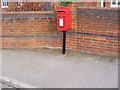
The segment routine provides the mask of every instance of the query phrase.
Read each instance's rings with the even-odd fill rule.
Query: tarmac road
[[[118,62],[117,57],[114,57],[91,55],[83,53],[68,51],[66,52],[70,52],[68,54],[64,56],[60,54],[61,52],[60,50],[42,49],[31,50],[27,49],[11,49],[13,50],[7,49],[3,49],[2,56],[2,75],[18,81],[21,82],[25,83],[32,86],[42,88],[118,88]]]

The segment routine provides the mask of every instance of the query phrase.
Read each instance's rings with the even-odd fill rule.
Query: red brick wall
[[[66,47],[69,49],[84,51],[94,52],[111,53],[118,53],[119,47],[119,41],[120,37],[118,35],[119,30],[118,29],[118,10],[113,8],[114,9],[106,8],[84,8],[79,7],[76,11],[76,3],[70,4],[71,8],[71,29],[67,31],[67,41]],[[2,24],[2,29],[3,43],[3,47],[54,47],[54,48],[58,47],[62,47],[62,32],[56,30],[56,17],[55,13],[51,12],[41,12],[37,11],[35,12],[11,12],[3,13]]]
[[[99,2],[85,2],[84,4],[85,8],[86,6],[91,7],[97,7],[97,3]]]
[[[100,6],[99,2],[78,2],[77,5],[79,7],[83,6],[84,7],[100,7]]]
[[[116,52],[115,53],[119,51],[119,49],[120,49],[118,44],[119,44],[120,37],[118,37],[119,32],[120,32],[118,28],[118,22],[119,18],[118,15],[118,11],[117,9],[103,8],[79,8],[78,15],[78,28],[77,32],[78,32],[77,36],[76,49],[79,50],[92,51],[105,53],[109,52],[112,53]]]
[[[8,12],[10,13],[5,13],[3,14],[2,23],[2,35],[4,36],[3,39],[2,43],[3,47],[61,47],[61,32],[58,32],[56,29],[56,21],[55,14],[52,12],[20,12],[22,13],[16,12]]]
[[[77,31],[77,11],[76,13],[77,10],[76,3],[72,3],[71,5],[70,3],[71,11],[75,11],[73,12],[71,12],[71,30],[68,31]],[[72,49],[76,49],[75,46],[76,39],[76,35],[72,34],[70,36],[67,32],[67,37],[66,44],[67,42],[66,47]]]

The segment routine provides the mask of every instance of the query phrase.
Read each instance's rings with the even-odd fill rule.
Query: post
[[[63,31],[63,43],[62,54],[64,55],[65,54],[66,42],[66,31]]]

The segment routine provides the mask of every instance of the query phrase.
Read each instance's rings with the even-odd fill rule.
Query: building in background
[[[88,0],[88,2],[81,2],[81,3],[79,3],[79,6],[81,5],[81,6],[87,6],[87,7],[118,7],[120,5],[120,0],[108,0],[106,1],[106,0],[102,0],[100,2],[97,2],[98,0],[94,0],[94,2],[89,2],[89,0]],[[93,0],[92,1],[93,1]]]
[[[1,4],[0,3],[0,8],[1,10],[14,11],[44,11],[55,10],[56,8],[59,4],[59,2],[51,2],[50,1],[51,0],[43,0],[40,2],[30,2],[30,0],[26,2],[27,1],[19,0],[15,0],[18,2],[11,2],[8,0],[0,0]],[[85,2],[79,2],[75,3],[79,6],[88,7],[112,7],[110,8],[114,7],[118,7],[120,4],[120,0],[108,0],[106,3],[105,0],[101,0],[101,2],[97,2],[97,0],[94,0],[94,2],[89,2],[90,1],[88,0],[88,2],[87,1]],[[58,1],[60,0],[56,0]],[[50,2],[48,2],[46,1],[48,1]]]
[[[30,1],[17,0],[17,2],[9,2],[9,0],[0,0],[1,4],[0,3],[0,8],[1,10],[14,11],[44,11],[55,10],[59,3],[60,2],[47,2],[44,0],[43,0],[40,2],[32,2],[29,0]]]

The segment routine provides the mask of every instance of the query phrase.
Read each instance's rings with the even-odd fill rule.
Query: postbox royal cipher
[[[57,30],[61,31],[65,31],[69,29],[70,29],[70,8],[68,7],[57,7]]]

